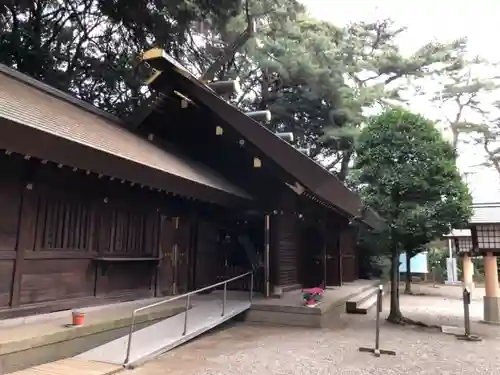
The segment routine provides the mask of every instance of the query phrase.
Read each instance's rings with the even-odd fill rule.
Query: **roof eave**
[[[345,212],[348,217],[358,217],[364,209],[361,199],[356,193],[352,191],[340,180],[306,155],[299,151],[257,122],[246,115],[240,110],[218,96],[207,86],[198,80],[177,62],[166,54],[163,50],[156,48],[145,53],[143,57],[151,66],[159,71],[150,82],[150,86],[156,90],[160,91],[166,87],[171,87],[173,79],[183,94],[202,103],[245,138],[256,145],[260,150],[292,175],[309,190],[334,206],[341,212]],[[384,222],[371,208],[369,217],[361,220],[373,229],[384,227]],[[263,144],[262,138],[267,138],[267,144]],[[292,164],[294,172],[289,169]],[[235,121],[239,118],[243,121]]]

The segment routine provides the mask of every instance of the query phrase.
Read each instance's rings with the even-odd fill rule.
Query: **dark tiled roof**
[[[23,126],[33,128],[56,137],[64,139],[147,167],[159,171],[215,189],[242,197],[249,198],[248,194],[230,183],[213,171],[202,165],[183,156],[156,146],[147,140],[126,129],[117,118],[97,109],[90,105],[5,67],[0,65],[0,118],[6,119]]]

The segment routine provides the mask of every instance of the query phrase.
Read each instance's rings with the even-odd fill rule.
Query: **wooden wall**
[[[301,284],[306,287],[318,286],[323,283],[326,274],[326,285],[340,286],[344,282],[350,282],[358,279],[357,240],[357,234],[355,229],[350,227],[340,217],[329,220],[326,224],[322,221],[308,221],[298,220],[295,215],[280,214],[272,216],[271,222],[271,282],[275,285],[283,286]],[[324,263],[325,257],[326,250],[326,266]]]
[[[141,258],[158,258],[160,248],[167,254],[172,248],[172,244],[177,243],[175,262],[187,264],[179,269],[178,293],[189,289],[190,269],[188,265],[192,248],[192,221],[187,213],[169,212],[166,195],[152,192],[146,188],[133,187],[93,175],[48,163],[44,164],[34,160],[27,160],[20,156],[0,154],[0,309],[35,304],[47,304],[54,301],[122,296],[150,296],[155,293],[156,261],[109,262],[101,260],[114,257]],[[172,213],[180,217],[175,227],[167,233],[161,233],[161,217]]]
[[[271,256],[271,268],[273,271],[271,274],[273,284],[282,286],[298,284],[300,282],[299,277],[299,268],[301,261],[300,256],[300,252],[302,244],[302,240],[297,218],[295,215],[281,214],[271,216],[270,230]]]
[[[19,240],[21,240],[21,246],[25,240],[23,239],[18,239],[18,230],[20,223],[19,217],[20,215],[22,199],[21,188],[21,172],[23,163],[21,158],[9,163],[5,163],[5,157],[0,157],[0,228],[0,308],[11,306],[12,298],[12,291],[14,283],[19,284],[19,275],[14,275],[17,254],[16,250],[18,245]],[[25,226],[29,223],[23,223]]]
[[[358,279],[359,268],[358,264],[357,253],[358,250],[357,245],[357,232],[356,228],[352,227],[347,227],[342,230],[340,237],[340,251],[342,262],[342,282],[350,282]]]
[[[199,222],[196,239],[197,243],[196,255],[195,274],[194,280],[196,289],[202,288],[218,282],[217,277],[217,272],[222,262],[222,258],[217,256],[218,249],[218,238],[217,227],[213,223],[206,221]]]
[[[337,225],[333,223],[329,223],[326,229],[325,238],[325,243],[327,255],[327,267],[326,271],[327,285],[334,286],[340,286],[342,283],[342,277],[343,269],[342,256],[340,244],[341,230]]]

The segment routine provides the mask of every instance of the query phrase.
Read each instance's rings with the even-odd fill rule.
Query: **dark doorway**
[[[339,230],[334,227],[328,230],[326,239],[325,237],[326,245],[326,284],[329,286],[340,286],[342,281],[341,274],[342,276],[342,267],[340,247],[340,239]]]
[[[264,218],[252,218],[237,220],[234,219],[223,222],[218,231],[217,254],[218,273],[217,280],[222,281],[238,276],[249,271],[254,271],[254,292],[263,292],[264,285],[263,274],[264,244]],[[249,290],[250,286],[250,277],[246,277],[228,284],[228,289],[235,290]]]
[[[301,273],[303,287],[308,288],[317,287],[324,283],[324,271],[323,252],[324,246],[323,235],[317,225],[310,225],[312,224],[304,226],[302,233],[302,254],[301,258],[302,262]]]

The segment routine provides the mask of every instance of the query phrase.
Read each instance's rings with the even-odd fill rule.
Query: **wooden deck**
[[[74,359],[65,359],[58,361],[41,365],[12,373],[10,375],[87,375],[107,375],[114,374],[124,369],[123,366],[115,365],[106,363],[89,361]]]

